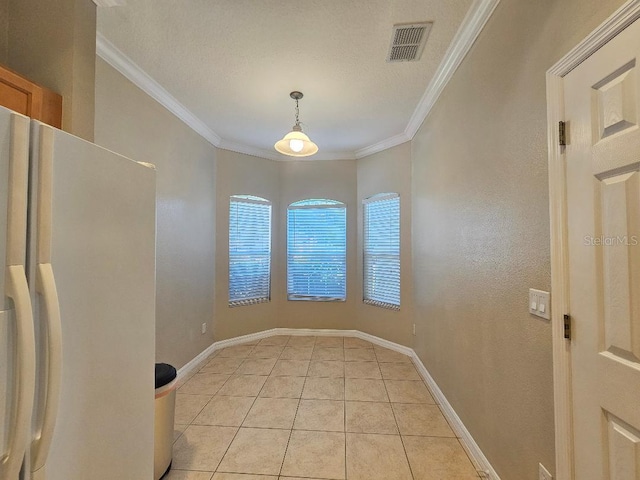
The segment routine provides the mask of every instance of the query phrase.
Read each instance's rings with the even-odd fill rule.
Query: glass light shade
[[[294,130],[286,134],[284,138],[276,143],[274,147],[277,151],[285,155],[297,157],[303,157],[310,156],[317,153],[318,149],[317,145],[311,141],[307,135],[300,131]]]
[[[301,152],[304,147],[304,143],[303,140],[294,138],[289,141],[290,149],[295,152],[297,153]]]

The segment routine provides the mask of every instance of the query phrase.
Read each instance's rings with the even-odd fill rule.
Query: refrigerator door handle
[[[7,454],[0,462],[0,478],[10,480],[17,480],[26,450],[31,426],[31,417],[34,399],[36,374],[35,339],[32,309],[29,290],[23,265],[7,265],[6,295],[13,300],[15,310],[17,341],[17,363],[16,410],[10,430]]]
[[[47,318],[46,326],[48,351],[46,363],[47,377],[47,383],[45,396],[44,411],[40,431],[32,442],[31,451],[31,468],[34,480],[40,480],[45,478],[45,465],[53,437],[60,397],[62,370],[62,329],[59,302],[53,269],[50,263],[38,264],[37,268],[36,291],[43,297]]]

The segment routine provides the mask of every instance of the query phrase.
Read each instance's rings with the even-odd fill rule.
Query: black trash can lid
[[[157,389],[166,385],[173,381],[177,377],[177,373],[176,369],[172,366],[168,364],[162,363],[155,363],[155,388]]]

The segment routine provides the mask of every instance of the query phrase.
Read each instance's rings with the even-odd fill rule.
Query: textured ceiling
[[[98,31],[225,141],[273,151],[273,144],[289,131],[294,122],[294,102],[288,97],[291,90],[301,90],[305,96],[300,102],[301,119],[306,132],[320,146],[320,154],[353,158],[354,152],[403,132],[471,4],[470,0],[134,0],[121,7],[98,9]],[[386,63],[393,23],[434,21],[433,27],[421,59],[417,62]]]

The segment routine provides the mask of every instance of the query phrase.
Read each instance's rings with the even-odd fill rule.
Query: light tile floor
[[[173,468],[165,480],[463,480],[479,478],[468,457],[412,363],[409,357],[359,339],[344,337],[320,337],[274,336],[254,343],[230,347],[214,353],[199,371],[181,385],[177,395]]]

